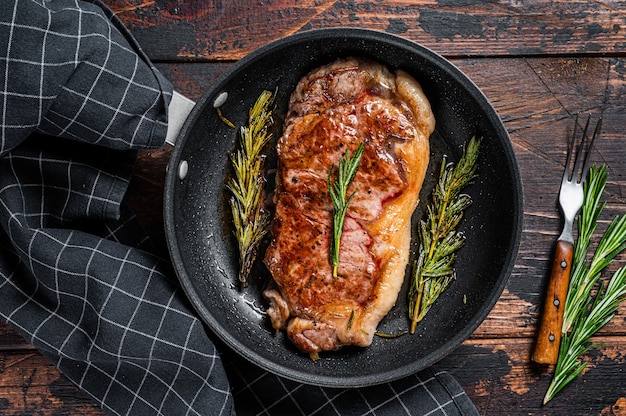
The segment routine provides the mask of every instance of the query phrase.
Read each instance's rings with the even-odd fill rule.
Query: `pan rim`
[[[254,51],[234,64],[205,92],[199,102],[191,112],[181,130],[167,169],[164,193],[164,215],[167,244],[178,279],[185,293],[204,322],[226,345],[245,358],[266,370],[292,380],[309,384],[330,387],[359,387],[375,385],[398,379],[430,366],[449,354],[471,335],[487,316],[501,295],[513,270],[521,239],[523,224],[523,197],[521,177],[511,142],[507,131],[496,112],[482,91],[476,86],[474,82],[449,61],[430,49],[407,39],[380,31],[358,28],[329,28],[300,32],[275,41]],[[214,96],[219,87],[256,60],[270,52],[297,45],[304,41],[320,41],[328,38],[373,39],[379,42],[390,42],[414,51],[424,58],[435,62],[475,98],[483,110],[493,118],[489,121],[496,128],[498,138],[502,138],[505,155],[509,163],[510,176],[515,179],[512,185],[513,204],[517,209],[514,216],[511,220],[513,233],[508,245],[504,250],[506,254],[500,276],[479,314],[471,321],[475,324],[466,326],[439,349],[422,358],[428,365],[405,366],[392,369],[384,373],[346,378],[310,374],[282,366],[257,354],[250,346],[229,337],[228,330],[221,325],[201,301],[186,272],[175,231],[176,223],[173,203],[175,186],[179,179],[177,173],[185,143],[190,131],[206,104],[206,98]]]

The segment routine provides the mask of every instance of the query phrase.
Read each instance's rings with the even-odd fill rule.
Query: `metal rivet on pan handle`
[[[220,107],[227,101],[228,97],[228,93],[226,92],[221,92],[215,99],[213,103],[213,107],[215,108],[219,108]]]
[[[179,164],[178,171],[178,175],[181,180],[184,180],[188,173],[188,163],[186,160],[182,160]]]

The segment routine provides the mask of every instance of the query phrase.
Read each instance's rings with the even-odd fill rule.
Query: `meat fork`
[[[540,325],[533,357],[534,361],[541,364],[556,364],[562,332],[563,315],[569,283],[574,247],[574,241],[572,232],[574,220],[582,206],[584,197],[583,186],[589,167],[591,150],[601,127],[601,118],[597,123],[590,142],[585,151],[585,142],[589,140],[587,135],[590,119],[589,117],[582,133],[580,144],[576,150],[576,128],[578,124],[578,116],[567,154],[564,172],[559,193],[559,202],[564,218],[564,224],[562,232],[557,240],[543,313]],[[574,150],[576,154],[572,171],[570,176],[570,164]],[[586,152],[583,160],[582,152]],[[580,179],[578,173],[580,169]]]

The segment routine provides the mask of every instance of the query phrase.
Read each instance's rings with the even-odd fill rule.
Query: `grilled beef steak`
[[[315,359],[320,351],[334,350],[344,345],[368,346],[371,342],[378,324],[394,305],[403,281],[409,256],[411,215],[415,209],[429,159],[429,137],[434,129],[435,120],[428,101],[418,83],[404,71],[390,72],[386,67],[368,60],[349,58],[335,61],[311,72],[300,81],[291,97],[282,135],[277,144],[278,164],[275,213],[271,242],[264,259],[275,281],[263,292],[270,305],[267,311],[275,330],[286,328],[288,336],[295,345]],[[355,191],[348,207],[340,247],[338,277],[333,277],[329,254],[333,216],[327,181],[329,169],[349,150],[352,155],[362,141],[365,147],[358,171],[348,191],[348,195]]]

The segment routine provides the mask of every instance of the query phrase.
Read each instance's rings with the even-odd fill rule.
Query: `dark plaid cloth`
[[[227,358],[225,367],[230,378],[238,415],[283,415],[356,416],[443,415],[478,415],[478,412],[459,384],[449,373],[431,368],[400,380],[385,384],[356,389],[338,389],[324,388],[301,384],[275,376],[240,360],[231,362]]]
[[[0,317],[19,332],[110,414],[135,415],[226,415],[237,414],[298,415],[371,415],[476,414],[476,410],[456,381],[448,373],[429,370],[390,384],[362,389],[328,389],[294,383],[261,370],[226,351],[223,358],[179,288],[167,258],[160,257],[122,202],[137,158],[135,149],[161,146],[166,136],[168,107],[173,87],[152,65],[120,22],[99,1],[57,0],[3,0],[0,13]]]

